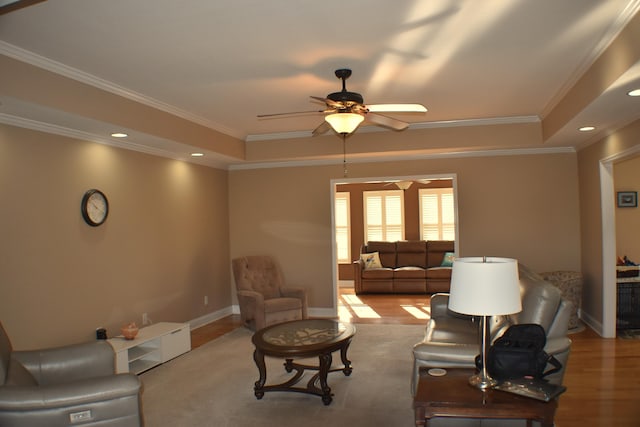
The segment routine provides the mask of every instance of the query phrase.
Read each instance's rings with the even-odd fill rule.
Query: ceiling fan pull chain
[[[346,178],[348,173],[347,169],[346,154],[346,136],[347,135],[343,134],[343,177],[345,177]]]

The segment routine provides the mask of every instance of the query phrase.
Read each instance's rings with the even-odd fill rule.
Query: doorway
[[[338,260],[338,245],[336,221],[336,199],[339,187],[347,187],[352,184],[357,187],[366,184],[375,184],[387,189],[397,188],[406,192],[409,187],[414,186],[413,191],[420,186],[428,186],[430,182],[448,181],[453,191],[453,204],[455,227],[455,243],[456,253],[459,253],[458,207],[457,192],[457,174],[432,174],[428,175],[394,176],[359,178],[346,178],[331,180],[330,187],[332,201],[331,206],[332,246],[333,307],[334,315],[338,315],[340,292],[340,285],[348,282],[352,277],[344,277],[344,269],[350,269],[352,263],[359,255],[360,247],[365,239],[363,230],[358,229],[357,238],[349,243],[349,264],[342,263],[343,278],[348,280],[341,280],[340,270],[341,266]],[[404,214],[409,216],[414,215],[416,224],[418,223],[419,209],[417,202],[412,205],[416,212]],[[404,238],[408,240],[419,240],[419,231],[413,231]],[[350,214],[363,216],[362,207],[359,207],[357,211]],[[357,227],[362,227],[359,221]],[[350,235],[354,234],[350,228]]]
[[[630,149],[601,160],[600,167],[601,200],[602,220],[602,262],[603,304],[603,319],[601,335],[606,338],[612,338],[616,337],[617,292],[616,273],[615,267],[617,254],[616,231],[615,198],[615,189],[614,172],[615,164],[634,158],[640,154],[640,144]]]

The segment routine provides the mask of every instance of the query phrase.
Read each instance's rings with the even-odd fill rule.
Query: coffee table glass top
[[[331,319],[308,319],[279,324],[263,329],[261,336],[262,340],[269,345],[288,348],[309,346],[336,341],[352,336],[355,332],[355,328],[352,324],[347,324]]]

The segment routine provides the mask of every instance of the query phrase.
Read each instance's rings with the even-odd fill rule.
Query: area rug
[[[619,330],[618,333],[618,337],[622,339],[640,339],[640,329],[628,329],[626,330]]]
[[[175,427],[208,426],[224,427],[263,426],[298,426],[313,427],[328,426],[370,427],[410,426],[414,424],[410,386],[412,367],[412,346],[423,338],[424,325],[356,325],[357,331],[348,352],[348,358],[352,361],[353,373],[348,378],[341,372],[329,373],[328,383],[334,394],[332,403],[326,407],[319,396],[288,392],[269,392],[260,400],[255,399],[252,386],[258,378],[258,371],[252,357],[251,331],[243,328],[237,329],[184,355],[140,375],[143,385],[143,410],[146,427]],[[280,359],[267,358],[267,384],[279,383],[289,378]],[[314,371],[306,373],[300,383],[303,387]],[[338,352],[333,358],[336,368],[341,360]]]

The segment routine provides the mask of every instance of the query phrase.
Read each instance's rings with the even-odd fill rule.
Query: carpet
[[[640,339],[640,329],[628,329],[624,330],[618,330],[618,337],[622,339]]]
[[[237,329],[186,354],[144,373],[140,377],[143,383],[143,411],[147,427],[180,427],[203,426],[230,427],[259,426],[294,426],[317,427],[330,425],[355,427],[374,426],[386,427],[414,425],[410,383],[412,368],[412,346],[423,338],[424,325],[359,325],[348,352],[348,358],[352,361],[353,373],[348,378],[341,372],[329,373],[328,383],[334,394],[332,403],[326,407],[319,396],[288,392],[267,392],[261,401],[256,399],[253,392],[253,384],[258,378],[258,371],[253,360],[252,332],[244,328]],[[282,359],[267,358],[267,385],[282,382],[291,376],[285,372]],[[315,371],[307,371],[299,384],[303,386]],[[340,361],[339,352],[334,354],[334,366],[338,366]]]

